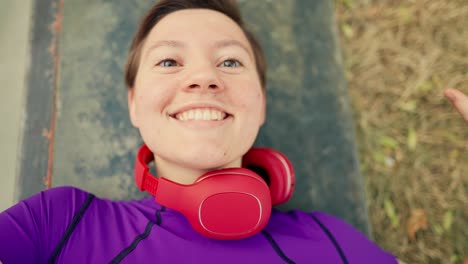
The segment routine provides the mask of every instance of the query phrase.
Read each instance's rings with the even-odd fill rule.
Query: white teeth
[[[211,109],[193,109],[180,113],[176,114],[176,118],[181,121],[195,120],[216,121],[222,120],[226,117],[226,113],[217,110]]]
[[[203,111],[203,119],[206,120],[211,120],[211,111]]]
[[[198,109],[196,110],[195,111],[195,120],[202,120],[203,118],[203,114],[202,110]]]
[[[215,120],[221,120],[220,116],[221,114],[221,112],[215,110],[211,110],[211,114],[210,112],[212,119],[214,116]]]

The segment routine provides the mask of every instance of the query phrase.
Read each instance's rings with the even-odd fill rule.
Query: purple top
[[[186,219],[178,212],[159,205],[151,198],[133,201],[114,201],[95,197],[91,194],[73,187],[57,187],[39,193],[0,213],[0,259],[4,264],[17,263],[181,263],[349,263],[364,263],[397,264],[396,258],[380,248],[348,224],[336,218],[321,212],[306,213],[298,211],[284,212],[273,210],[269,223],[261,233],[245,239],[230,241],[209,239],[202,236],[194,231]]]

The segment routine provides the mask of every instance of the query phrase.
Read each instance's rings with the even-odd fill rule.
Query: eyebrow
[[[163,41],[158,41],[149,46],[149,47],[145,53],[145,57],[146,57],[155,49],[156,49],[160,47],[167,46],[177,48],[184,48],[187,46],[182,42],[174,40],[161,40]],[[242,42],[232,39],[228,39],[226,40],[222,40],[215,43],[214,47],[218,49],[221,48],[225,48],[231,46],[235,46],[239,47],[245,51],[251,58],[253,58],[251,52],[248,47],[243,44]]]
[[[145,57],[146,57],[155,49],[163,46],[167,46],[177,48],[184,48],[185,46],[186,45],[182,42],[173,40],[161,40],[163,41],[159,41],[152,44],[145,53]]]
[[[241,48],[242,49],[252,58],[252,55],[250,49],[241,42],[233,39],[229,39],[227,40],[223,40],[216,42],[215,47],[218,48],[223,48],[231,46],[236,46]]]

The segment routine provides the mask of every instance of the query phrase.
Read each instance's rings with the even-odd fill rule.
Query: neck
[[[177,183],[187,185],[192,184],[202,175],[210,171],[226,168],[232,168],[241,167],[241,159],[239,159],[223,166],[211,168],[203,169],[205,168],[193,168],[177,164],[160,158],[155,156],[154,162],[156,169],[156,173],[157,177],[163,177]]]

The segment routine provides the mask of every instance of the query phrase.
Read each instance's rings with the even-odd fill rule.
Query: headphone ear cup
[[[243,167],[247,168],[251,167],[255,172],[257,167],[266,172],[268,179],[266,180],[269,185],[270,192],[272,203],[272,205],[277,205],[285,202],[290,199],[294,190],[295,178],[294,171],[291,163],[285,155],[276,150],[268,148],[252,148],[243,156]]]
[[[272,205],[269,188],[261,177],[246,168],[227,168],[209,172],[201,176],[193,185],[180,185],[164,178],[160,179],[156,201],[162,204],[179,211],[185,216],[195,230],[206,237],[221,239],[239,239],[248,237],[261,231],[267,224],[271,214]]]

